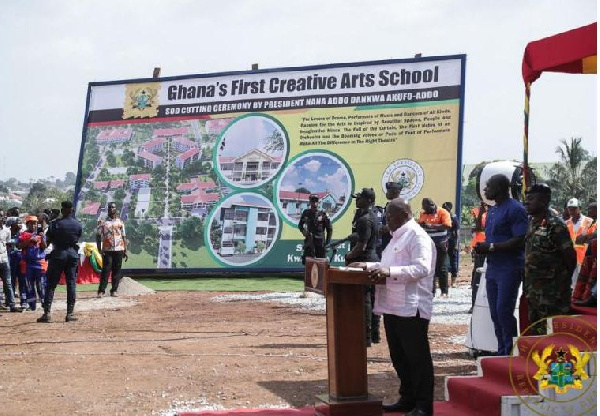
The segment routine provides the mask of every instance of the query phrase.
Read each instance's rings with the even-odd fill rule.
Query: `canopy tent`
[[[523,177],[523,192],[530,184],[530,178],[528,164],[528,135],[530,88],[531,84],[540,77],[543,72],[553,72],[581,74],[597,74],[597,23],[595,23],[539,40],[531,42],[526,46],[522,64],[522,73],[525,84],[525,108]]]

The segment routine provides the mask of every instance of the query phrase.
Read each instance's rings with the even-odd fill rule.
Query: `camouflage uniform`
[[[550,316],[568,314],[570,310],[571,287],[571,274],[564,262],[562,251],[573,245],[566,226],[562,220],[548,211],[543,219],[531,218],[525,242],[525,275],[523,283],[523,290],[528,302],[529,320],[530,324]],[[532,329],[541,335],[546,333],[545,321]]]

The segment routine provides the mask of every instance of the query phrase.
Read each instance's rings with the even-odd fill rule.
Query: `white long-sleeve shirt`
[[[381,261],[377,263],[367,263],[367,271],[376,268],[390,268],[390,276],[386,280],[386,284],[376,285],[375,302],[374,312],[378,314],[391,314],[404,317],[415,317],[418,309],[420,317],[430,320],[432,312],[433,287],[436,257],[435,244],[423,229],[411,218],[407,223],[393,232],[391,240],[383,252]]]

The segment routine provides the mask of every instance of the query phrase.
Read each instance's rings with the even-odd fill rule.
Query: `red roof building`
[[[99,202],[95,202],[89,204],[84,208],[81,210],[81,214],[88,215],[97,215],[98,212],[100,208],[101,203]]]
[[[178,168],[182,169],[191,162],[196,161],[200,158],[200,150],[197,148],[193,148],[177,156],[176,161],[175,161]]]
[[[97,181],[93,183],[94,189],[105,190],[109,185],[109,181]]]
[[[181,183],[177,186],[176,190],[179,192],[191,192],[195,190],[202,190],[206,191],[207,190],[215,189],[216,186],[213,180],[203,181],[198,178],[194,178],[189,182],[185,183]]]
[[[152,153],[143,150],[138,153],[138,158],[140,158],[144,161],[144,165],[146,168],[150,168],[154,169],[162,163],[163,158]]]
[[[189,126],[181,126],[183,127],[175,128],[155,129],[153,132],[153,137],[167,137],[180,136],[187,135],[189,132]]]
[[[96,138],[96,143],[103,145],[107,144],[124,142],[130,140],[133,133],[131,129],[110,129],[106,130],[102,130]]]
[[[123,180],[111,180],[110,183],[109,188],[112,189],[116,189],[123,188],[125,184],[125,181]]]
[[[201,190],[199,190],[189,195],[185,195],[181,196],[181,203],[182,209],[190,210],[195,208],[208,207],[212,205],[218,201],[220,197],[218,193],[207,193]]]
[[[148,152],[158,152],[162,150],[163,148],[164,143],[166,139],[164,138],[155,138],[143,144],[142,149]]]

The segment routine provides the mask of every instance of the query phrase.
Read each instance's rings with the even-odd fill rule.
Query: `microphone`
[[[346,242],[350,241],[351,242],[356,242],[358,239],[358,234],[356,233],[352,233],[354,234],[351,234],[345,238],[332,243],[327,244],[324,249],[334,249]]]

